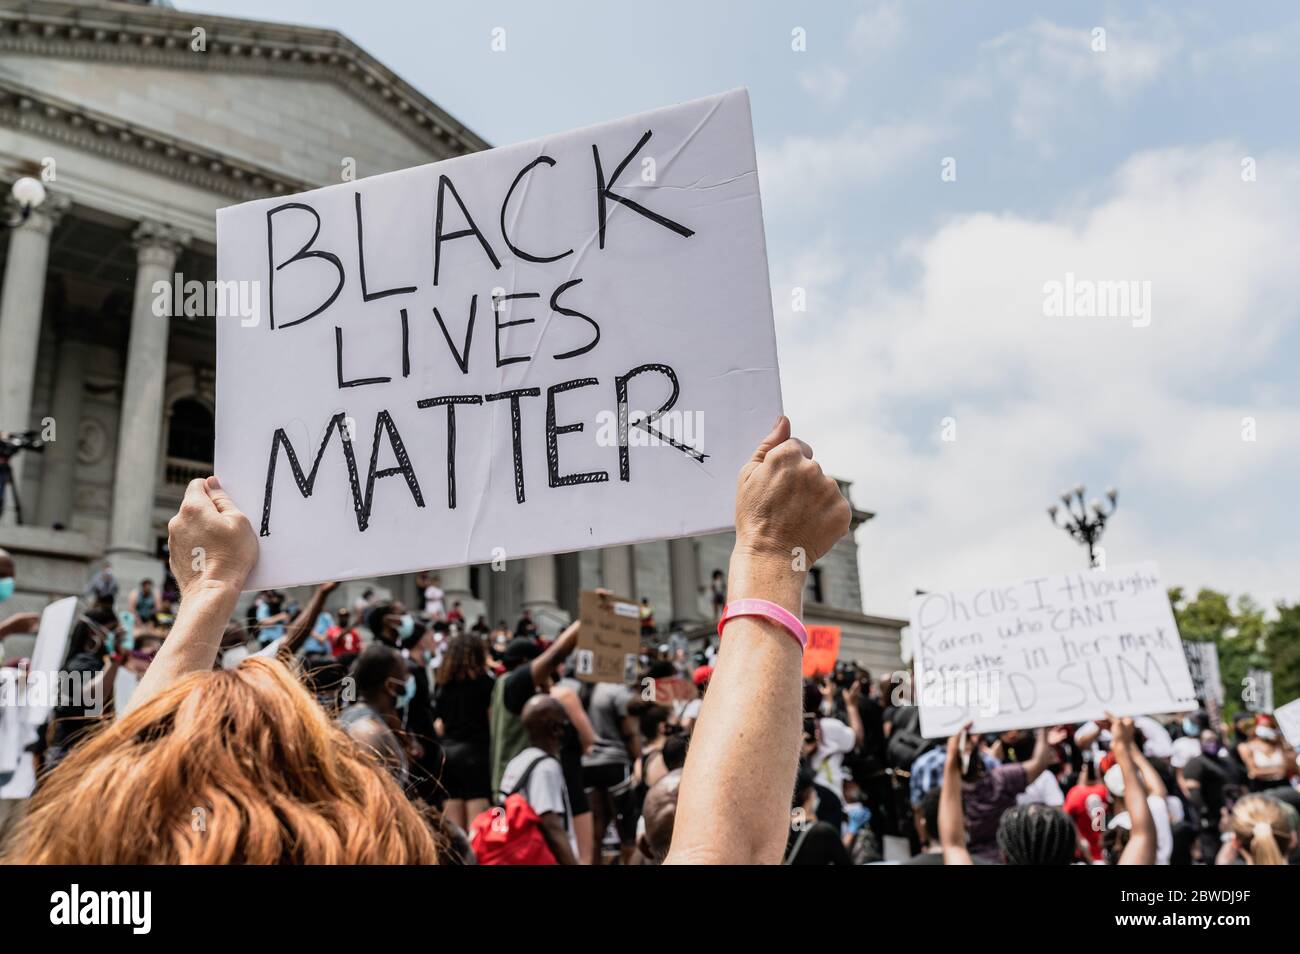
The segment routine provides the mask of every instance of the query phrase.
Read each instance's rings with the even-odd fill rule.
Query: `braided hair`
[[[1073,860],[1076,849],[1076,834],[1074,824],[1064,812],[1057,808],[1041,804],[1031,804],[1009,808],[1001,818],[997,834],[997,842],[1009,865],[1069,865]]]

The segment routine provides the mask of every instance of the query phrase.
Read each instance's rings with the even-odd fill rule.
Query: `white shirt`
[[[852,729],[842,721],[834,718],[821,718],[819,722],[820,736],[813,760],[816,779],[818,783],[835,792],[842,804],[844,800],[843,785],[845,774],[842,767],[844,756],[852,752],[856,745],[856,736]]]
[[[507,795],[513,792],[524,773],[536,760],[542,759],[532,771],[525,788],[520,792],[533,810],[540,816],[550,812],[562,815],[565,829],[574,857],[578,857],[578,849],[572,814],[562,768],[557,758],[549,756],[539,748],[530,746],[511,759],[503,773],[500,786],[502,793]]]
[[[432,616],[436,619],[440,619],[444,614],[444,591],[439,587],[435,585],[430,585],[424,590],[425,608],[425,612]]]
[[[1056,807],[1060,807],[1064,805],[1065,798],[1058,781],[1054,774],[1049,770],[1043,772],[1017,796],[1017,805],[1040,804]]]

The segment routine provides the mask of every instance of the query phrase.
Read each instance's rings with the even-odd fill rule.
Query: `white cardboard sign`
[[[41,702],[29,702],[24,710],[24,717],[28,725],[37,726],[45,722],[54,708],[50,694],[58,684],[57,675],[61,670],[67,654],[71,631],[76,615],[78,598],[70,596],[48,604],[42,612],[39,625],[37,639],[33,649],[29,667],[29,679],[38,678],[42,680]]]
[[[1296,699],[1276,709],[1273,715],[1287,743],[1294,748],[1300,749],[1300,699]]]
[[[782,409],[748,94],[739,90],[564,134],[307,192],[229,207],[217,213],[219,299],[250,287],[256,320],[218,319],[216,472],[259,533],[260,559],[247,585],[259,588],[402,572],[715,531],[732,526],[736,472]]]
[[[977,733],[1082,722],[1111,714],[1132,715],[1192,710],[1197,704],[1181,640],[1156,563],[1146,562],[1125,567],[1050,575],[974,589],[917,595],[911,605],[911,626],[914,640],[915,694],[920,710],[922,734],[931,738],[951,735],[972,718]]]

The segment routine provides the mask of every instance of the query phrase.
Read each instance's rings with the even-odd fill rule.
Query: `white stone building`
[[[190,477],[211,472],[214,398],[214,334],[211,321],[154,317],[151,287],[180,271],[186,280],[215,278],[215,210],[231,203],[338,182],[348,159],[362,177],[482,149],[486,142],[349,40],[334,31],[186,13],[151,4],[86,0],[0,0],[0,188],[25,175],[43,178],[49,199],[22,224],[0,232],[0,431],[55,426],[55,438],[42,453],[23,452],[12,462],[26,517],[19,526],[8,494],[0,540],[19,562],[17,609],[38,608],[51,597],[79,593],[104,558],[110,561],[125,593],[142,578],[162,579],[166,526]],[[657,619],[704,631],[709,574],[726,567],[732,538],[725,534],[522,560],[494,573],[489,566],[442,570],[443,587],[468,610],[511,621],[526,606],[551,630],[576,609],[577,591],[599,585],[653,602]],[[855,541],[852,531],[810,573],[807,621],[841,626],[844,652],[878,669],[897,668],[900,620],[863,615]],[[414,579],[394,576],[369,583],[414,602]],[[340,604],[368,584],[357,580],[341,590]],[[872,515],[855,509],[854,531]]]

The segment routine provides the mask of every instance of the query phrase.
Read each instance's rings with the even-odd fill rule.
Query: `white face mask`
[[[224,670],[231,670],[237,667],[242,660],[250,655],[250,651],[246,645],[237,645],[226,650],[222,653],[221,660],[221,665]]]
[[[1276,737],[1276,733],[1274,729],[1268,726],[1258,726],[1255,732],[1256,736],[1266,741],[1273,741]]]

